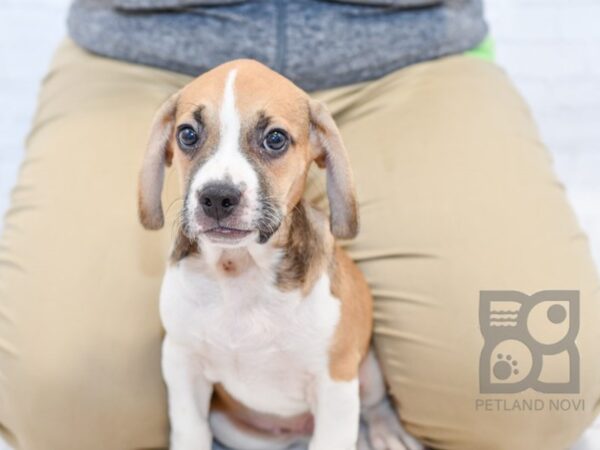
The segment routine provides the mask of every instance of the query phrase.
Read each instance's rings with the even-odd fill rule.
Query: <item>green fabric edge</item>
[[[465,52],[466,55],[472,56],[483,60],[490,61],[495,61],[495,43],[492,37],[488,35],[482,42],[474,48]]]

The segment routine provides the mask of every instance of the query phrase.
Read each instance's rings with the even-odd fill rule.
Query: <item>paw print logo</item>
[[[579,393],[579,354],[575,342],[579,327],[579,291],[541,291],[530,296],[517,291],[481,291],[480,296],[480,324],[484,342],[480,358],[480,393],[517,393],[529,388],[546,393]],[[557,378],[557,373],[563,376]]]
[[[501,353],[498,353],[497,356],[498,361],[494,364],[493,368],[493,372],[495,377],[501,380],[506,380],[512,375],[518,375],[519,371],[517,367],[519,362],[511,357],[513,356],[509,354],[505,356]]]
[[[500,389],[509,389],[514,385],[524,380],[532,369],[534,362],[534,358],[529,348],[521,341],[514,339],[508,339],[503,341],[498,342],[493,349],[487,366],[490,382],[497,386],[501,386]]]

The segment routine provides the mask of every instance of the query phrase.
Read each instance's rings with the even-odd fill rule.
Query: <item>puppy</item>
[[[360,448],[388,449],[419,448],[418,444],[402,430],[387,398],[379,366],[370,347],[372,327],[372,301],[367,284],[355,265],[334,240],[353,238],[358,231],[358,214],[350,165],[340,134],[327,109],[289,81],[256,61],[240,60],[221,65],[197,78],[173,96],[156,113],[140,177],[139,210],[141,223],[148,229],[160,229],[164,223],[161,196],[165,166],[175,163],[180,175],[183,198],[179,227],[160,294],[160,314],[166,331],[161,363],[168,390],[172,450],[210,450],[213,437],[228,447],[240,450],[282,450],[294,445],[308,445],[309,450],[348,450]],[[311,162],[326,168],[330,218],[301,199]],[[360,411],[370,433],[358,440]]]

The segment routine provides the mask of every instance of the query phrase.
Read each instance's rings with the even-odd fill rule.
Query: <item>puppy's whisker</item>
[[[183,202],[184,201],[183,197],[179,197],[179,198],[174,199],[168,206],[166,209],[166,214],[168,214],[173,206],[179,202]]]

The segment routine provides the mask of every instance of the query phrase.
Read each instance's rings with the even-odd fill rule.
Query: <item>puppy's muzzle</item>
[[[202,189],[198,194],[198,199],[203,211],[205,215],[218,221],[226,218],[232,214],[240,203],[241,193],[236,187],[228,184],[211,184]]]

